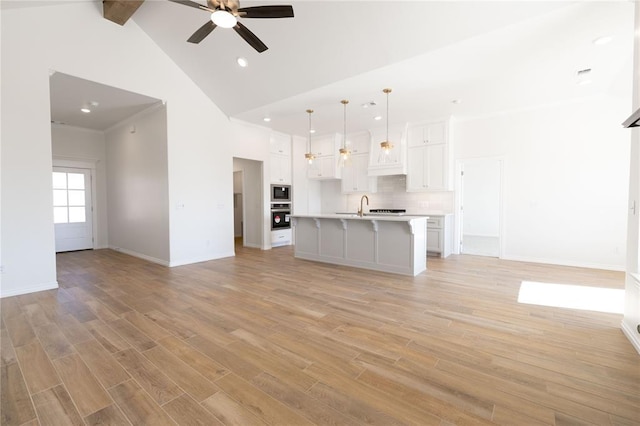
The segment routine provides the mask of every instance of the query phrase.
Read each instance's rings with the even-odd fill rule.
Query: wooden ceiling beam
[[[103,0],[103,14],[104,18],[116,23],[123,26],[145,0]]]

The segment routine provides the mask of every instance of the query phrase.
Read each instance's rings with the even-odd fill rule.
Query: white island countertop
[[[297,258],[414,276],[426,270],[427,216],[391,215],[361,215],[346,213],[290,215],[295,237],[294,256]]]
[[[363,216],[359,216],[355,213],[321,213],[317,214],[307,214],[299,215],[293,214],[289,216],[292,218],[307,218],[330,219],[364,220],[369,220],[367,221],[376,220],[390,221],[405,222],[417,219],[427,219],[429,216],[417,215],[411,215],[407,214],[401,215],[381,215],[365,213]]]

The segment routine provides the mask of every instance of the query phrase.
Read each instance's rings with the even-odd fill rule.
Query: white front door
[[[89,249],[93,249],[92,201],[91,192],[91,170],[87,169],[53,167],[53,210],[55,234],[55,247],[57,252]]]

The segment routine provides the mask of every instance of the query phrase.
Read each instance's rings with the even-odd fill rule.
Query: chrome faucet
[[[367,195],[363,195],[361,198],[360,203],[360,207],[358,211],[358,216],[363,217],[364,213],[363,210],[363,202],[366,198],[367,203],[367,207],[369,204],[369,200]]]

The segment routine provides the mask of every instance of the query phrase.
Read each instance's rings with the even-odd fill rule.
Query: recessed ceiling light
[[[367,108],[372,107],[377,105],[376,101],[373,101],[373,100],[362,104],[361,106],[366,109]]]
[[[374,120],[379,121],[382,119],[382,116],[378,115],[379,116],[375,116],[374,119]]]
[[[316,132],[315,129],[310,129],[309,133],[314,134]]]
[[[603,45],[607,44],[613,40],[613,37],[608,35],[604,36],[602,36],[597,38],[592,41],[593,44],[598,45]]]
[[[453,99],[451,102],[454,104],[460,104],[461,102],[461,100],[457,99]]]
[[[88,108],[84,107],[80,109],[81,112],[85,113],[89,113],[92,111]]]
[[[269,117],[264,117],[263,120],[265,122],[270,122],[271,120],[271,118]]]
[[[100,104],[96,101],[92,101],[88,103],[90,104],[89,105],[93,107],[96,107]]]
[[[238,57],[236,60],[238,65],[241,67],[246,67],[248,66],[248,62],[246,58],[242,57]]]

